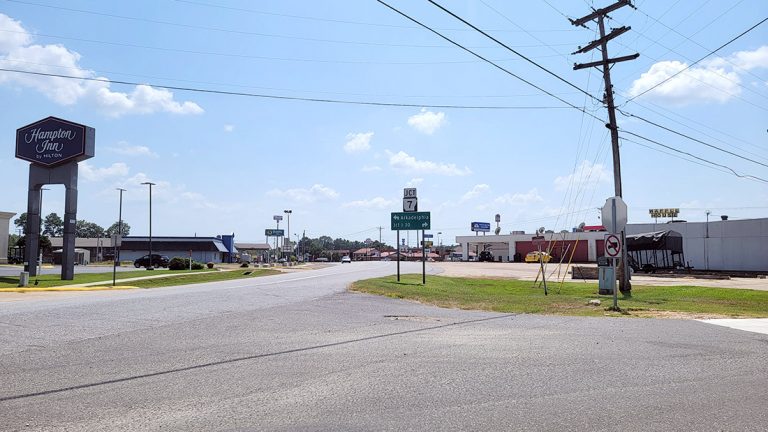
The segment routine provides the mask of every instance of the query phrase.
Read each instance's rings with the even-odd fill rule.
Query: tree
[[[21,228],[23,233],[26,234],[27,214],[28,213],[24,212],[17,218],[13,221],[14,225],[18,228]],[[42,219],[41,222],[41,232],[42,230]]]
[[[110,226],[106,231],[107,236],[110,237],[119,233],[119,229],[120,225],[119,220]],[[131,228],[124,220],[122,223],[122,236],[128,236]]]
[[[83,238],[93,238],[104,237],[105,231],[102,227],[92,222],[84,220],[77,220],[76,225],[76,237]]]
[[[43,225],[43,234],[48,236],[59,237],[63,235],[63,230],[64,226],[63,221],[55,212],[51,213],[45,217]]]
[[[38,246],[40,250],[47,252],[52,249],[52,245],[49,238],[42,234],[39,238]],[[20,236],[16,241],[15,245],[21,247],[25,247],[26,243],[26,236]]]

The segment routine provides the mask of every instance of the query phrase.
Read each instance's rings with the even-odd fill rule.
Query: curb
[[[65,287],[28,287],[6,288],[0,288],[0,293],[14,292],[16,293],[53,291],[57,292],[78,291],[101,291],[138,289],[138,287],[130,286],[69,286]]]

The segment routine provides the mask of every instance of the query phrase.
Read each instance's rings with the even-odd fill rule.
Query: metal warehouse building
[[[702,270],[755,271],[768,271],[768,217],[759,219],[723,220],[704,222],[679,222],[659,224],[628,224],[626,230],[628,235],[667,230],[674,230],[682,235],[684,253],[686,264]],[[462,260],[467,260],[468,251],[490,250],[494,256],[494,260],[503,262],[520,261],[527,253],[537,249],[532,240],[533,234],[482,235],[457,236],[455,241],[463,247]],[[569,232],[567,233],[545,233],[545,238],[555,261],[559,261],[560,257],[573,255],[573,262],[596,262],[597,258],[603,255],[603,245],[605,232]]]

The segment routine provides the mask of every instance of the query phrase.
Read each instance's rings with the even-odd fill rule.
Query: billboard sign
[[[265,229],[265,236],[270,237],[283,237],[284,235],[284,230],[280,229]]]
[[[22,159],[37,165],[48,167],[55,166],[70,161],[79,162],[93,157],[95,153],[95,129],[81,124],[71,122],[54,117],[49,117],[20,128],[16,132],[16,158]]]
[[[491,223],[481,222],[471,222],[471,230],[474,232],[490,232],[491,227]]]

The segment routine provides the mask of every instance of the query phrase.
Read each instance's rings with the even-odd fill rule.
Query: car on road
[[[480,252],[478,261],[483,262],[493,262],[494,260],[493,254],[489,251],[484,251]]]
[[[551,259],[551,255],[546,252],[533,251],[526,254],[525,259],[525,263],[534,263],[542,261],[547,264]]]
[[[350,257],[348,256],[343,256],[341,259],[341,263],[351,263],[352,261]]]
[[[151,265],[149,255],[145,255],[139,258],[134,261],[134,265],[136,268],[153,266],[151,267],[168,267],[170,259],[169,261],[169,257],[157,254],[152,254]]]

